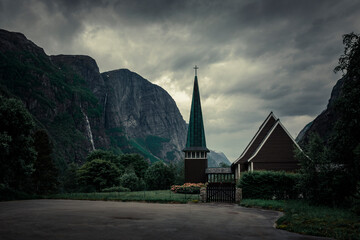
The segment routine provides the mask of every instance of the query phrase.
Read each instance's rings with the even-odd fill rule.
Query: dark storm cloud
[[[2,0],[0,4],[0,27],[12,31],[23,32],[26,36],[51,54],[88,54],[95,58],[102,71],[126,67],[142,75],[151,81],[158,82],[164,81],[162,87],[172,89],[173,93],[191,94],[193,74],[191,67],[195,64],[200,65],[199,80],[209,134],[209,142],[217,142],[210,137],[221,133],[230,135],[235,132],[250,133],[266,116],[271,109],[279,116],[287,118],[290,123],[303,124],[321,112],[326,105],[333,85],[339,76],[333,74],[332,69],[336,66],[338,58],[343,50],[341,35],[354,31],[360,33],[360,1],[352,0],[341,1],[335,0],[303,0],[299,1],[279,0],[230,0],[226,1],[170,0],[141,1],[137,0],[101,0],[97,1],[71,0],[50,1],[46,0]],[[225,148],[229,141],[236,142],[233,134],[228,141],[225,135],[215,144]],[[177,102],[186,120],[189,103]],[[251,136],[245,136],[240,145],[245,145]]]
[[[65,15],[71,14],[75,15],[79,14],[79,18],[78,21],[82,21],[83,15],[91,13],[97,9],[105,14],[110,12],[116,13],[118,19],[128,20],[128,23],[153,22],[164,21],[170,17],[174,17],[186,7],[186,1],[178,1],[170,0],[166,1],[162,0],[150,1],[131,1],[117,0],[111,1],[103,0],[99,1],[85,0],[64,0],[56,1],[38,0],[44,3],[50,12],[60,12]],[[107,16],[101,16],[105,18]]]
[[[347,9],[352,13],[360,4],[348,4],[337,1],[317,1],[315,5],[313,1],[279,1],[275,0],[259,1],[208,1],[204,2],[198,1],[170,1],[166,0],[148,1],[73,1],[69,0],[55,1],[31,1],[30,5],[42,3],[48,16],[61,15],[62,21],[53,21],[54,32],[61,30],[62,34],[58,37],[59,41],[63,39],[68,40],[82,29],[84,21],[95,21],[90,17],[97,12],[101,12],[96,16],[96,21],[104,21],[104,24],[115,24],[119,22],[126,22],[127,24],[144,25],[151,23],[160,23],[170,32],[173,25],[182,24],[188,24],[187,28],[194,31],[194,38],[190,40],[208,47],[221,49],[214,44],[236,44],[236,39],[241,39],[248,46],[245,50],[249,57],[257,57],[270,52],[275,52],[285,47],[294,47],[303,50],[315,44],[320,44],[327,36],[320,30],[327,26],[329,21],[336,20],[341,16],[338,9]],[[19,1],[5,1],[5,8],[11,7],[11,13],[16,5],[20,7],[18,12],[24,13],[22,21],[34,23],[34,27],[38,27],[40,21],[46,21],[46,19],[37,18],[36,15],[43,15],[42,11],[34,12],[29,10],[28,6]],[[205,59],[205,64],[210,63],[212,58]],[[326,18],[322,16],[329,13],[330,8],[330,16]],[[237,48],[242,54],[243,48]]]

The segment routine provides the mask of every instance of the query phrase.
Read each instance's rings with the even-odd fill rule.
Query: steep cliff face
[[[148,150],[157,157],[170,161],[182,158],[182,150],[185,144],[186,134],[186,125],[174,101],[168,93],[160,87],[151,83],[137,74],[126,69],[120,69],[101,74],[108,89],[105,112],[106,122],[105,124],[107,129],[122,129],[118,130],[127,137],[133,145],[139,145]]]
[[[336,111],[334,104],[339,97],[341,96],[342,92],[342,88],[346,80],[346,76],[337,81],[336,85],[333,87],[329,101],[326,109],[311,122],[304,127],[297,136],[296,140],[302,147],[308,142],[310,137],[312,133],[317,133],[326,143],[330,136],[333,130],[334,126],[337,121],[339,117],[338,113]]]
[[[85,85],[81,88],[94,96],[88,95],[90,101],[83,101],[80,106],[80,109],[84,119],[83,123],[81,127],[82,132],[85,131],[87,139],[90,144],[88,147],[91,151],[95,148],[108,148],[110,144],[109,138],[107,137],[105,129],[105,104],[107,93],[107,89],[104,81],[99,71],[96,61],[92,58],[88,56],[76,55],[58,55],[49,57],[52,63],[62,70],[73,73],[74,76],[83,79]],[[88,112],[84,110],[89,108],[89,102],[95,104],[95,108],[91,108]]]
[[[94,95],[87,87],[86,81],[75,72],[70,69],[63,69],[59,66],[53,63],[52,59],[46,55],[44,51],[26,38],[23,34],[9,32],[4,30],[0,30],[0,88],[1,94],[10,97],[18,97],[24,102],[28,110],[34,117],[39,127],[47,129],[54,144],[55,159],[61,168],[71,161],[80,162],[89,151],[93,149],[87,133],[88,125],[85,116],[92,115],[99,117],[96,111],[99,107],[97,98]]]
[[[0,29],[0,94],[9,97],[16,97],[21,99],[36,120],[39,127],[47,129],[54,144],[55,158],[61,169],[69,162],[81,162],[89,152],[96,148],[110,149],[118,153],[131,153],[136,152],[141,154],[151,161],[162,159],[169,162],[181,159],[182,155],[181,150],[185,146],[186,130],[186,125],[174,101],[166,91],[128,70],[117,70],[101,74],[95,60],[87,56],[71,56],[67,55],[47,56],[42,48],[37,46],[26,38],[23,34],[10,32]]]

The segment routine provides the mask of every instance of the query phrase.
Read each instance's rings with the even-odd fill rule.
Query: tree
[[[68,164],[68,165],[64,175],[63,185],[65,193],[66,192],[75,192],[79,190],[79,186],[77,174],[79,167],[78,165],[74,163],[73,163]]]
[[[56,167],[52,158],[52,145],[49,138],[48,133],[42,129],[35,132],[34,137],[34,146],[37,153],[37,157],[34,163],[34,172],[32,176],[33,181],[36,193],[41,194],[47,193],[46,194],[54,192],[57,188],[58,184],[57,176],[58,178],[58,171]]]
[[[137,177],[142,178],[144,178],[144,175],[149,166],[148,162],[140,155],[138,154],[123,154],[120,159],[120,163],[126,168],[133,168]]]
[[[87,162],[91,161],[95,159],[100,159],[109,161],[113,163],[122,171],[124,170],[124,166],[121,164],[120,160],[120,156],[117,155],[109,151],[101,150],[95,150],[90,153],[89,154],[86,159]]]
[[[316,204],[325,204],[330,205],[334,203],[334,183],[333,179],[334,165],[331,164],[329,156],[329,150],[324,145],[320,137],[316,134],[312,134],[310,137],[309,142],[304,148],[304,152],[295,147],[295,157],[299,160],[301,167],[300,171],[301,175],[299,185],[298,187],[303,194],[305,198]]]
[[[360,56],[360,34],[351,33],[343,36],[343,42],[345,46],[344,54],[339,59],[339,65],[334,70],[335,72],[342,71],[345,79],[344,84],[341,90],[341,94],[339,98],[335,103],[335,108],[339,116],[339,118],[335,125],[334,132],[329,142],[329,144],[331,151],[331,162],[337,167],[337,171],[334,173],[334,177],[339,183],[339,187],[335,189],[337,197],[336,201],[341,204],[344,200],[344,199],[356,193],[357,187],[360,180],[360,167],[358,159],[356,155],[356,150],[360,143]]]
[[[322,144],[321,139],[317,136],[312,136],[312,139],[305,148],[305,155],[301,155],[297,154],[301,159],[303,177],[301,184],[306,197],[313,202],[332,205],[344,205],[348,199],[356,195],[357,190],[360,180],[360,162],[357,153],[358,146],[360,146],[360,105],[360,35],[352,33],[343,36],[343,42],[345,46],[344,54],[339,57],[339,65],[335,67],[334,72],[342,71],[344,80],[339,97],[334,103],[334,109],[338,118],[328,142],[328,147],[324,148]]]
[[[31,115],[26,109],[21,101],[16,99],[7,99],[1,96],[0,97],[0,177],[0,182],[11,188],[24,191],[29,191],[31,182],[31,175],[34,171],[33,164],[36,158],[36,152],[33,146],[33,140],[31,133],[35,125]]]
[[[119,185],[119,179],[121,175],[121,171],[117,168],[115,164],[109,161],[100,159],[95,159],[86,163],[77,171],[79,184],[84,187],[85,190],[89,191],[93,190],[100,191],[105,188]]]
[[[175,178],[174,173],[171,169],[171,168],[166,165],[162,162],[159,161],[151,165],[147,170],[145,174],[145,181],[147,185],[148,189],[157,190],[166,189],[170,189],[170,187],[174,182]]]
[[[169,167],[171,167],[170,168],[174,174],[175,178],[174,183],[176,185],[183,185],[185,182],[184,165],[184,159],[183,159],[179,161],[174,163],[171,163]]]
[[[359,70],[360,56],[359,52],[360,50],[360,35],[353,32],[348,34],[343,35],[343,44],[345,45],[344,50],[344,54],[340,56],[339,61],[338,60],[339,65],[334,68],[334,72],[336,73],[342,70],[343,74],[355,75],[359,75],[360,74]]]
[[[3,156],[8,155],[10,151],[10,146],[12,141],[12,137],[7,134],[9,133],[5,132],[2,132],[4,133],[0,133],[0,154],[1,152]]]

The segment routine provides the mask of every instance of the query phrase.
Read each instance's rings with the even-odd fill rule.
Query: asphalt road
[[[104,239],[179,239],[183,240],[188,239],[273,239],[323,239],[274,229],[274,223],[281,213],[274,211],[244,208],[233,204],[159,204],[132,202],[86,201],[73,200],[29,200],[23,201],[0,202],[0,240],[55,239],[97,240]]]

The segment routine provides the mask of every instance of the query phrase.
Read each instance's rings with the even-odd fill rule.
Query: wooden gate
[[[236,199],[235,195],[236,193],[236,187],[234,183],[209,183],[207,187],[207,202],[223,202],[234,203]]]

